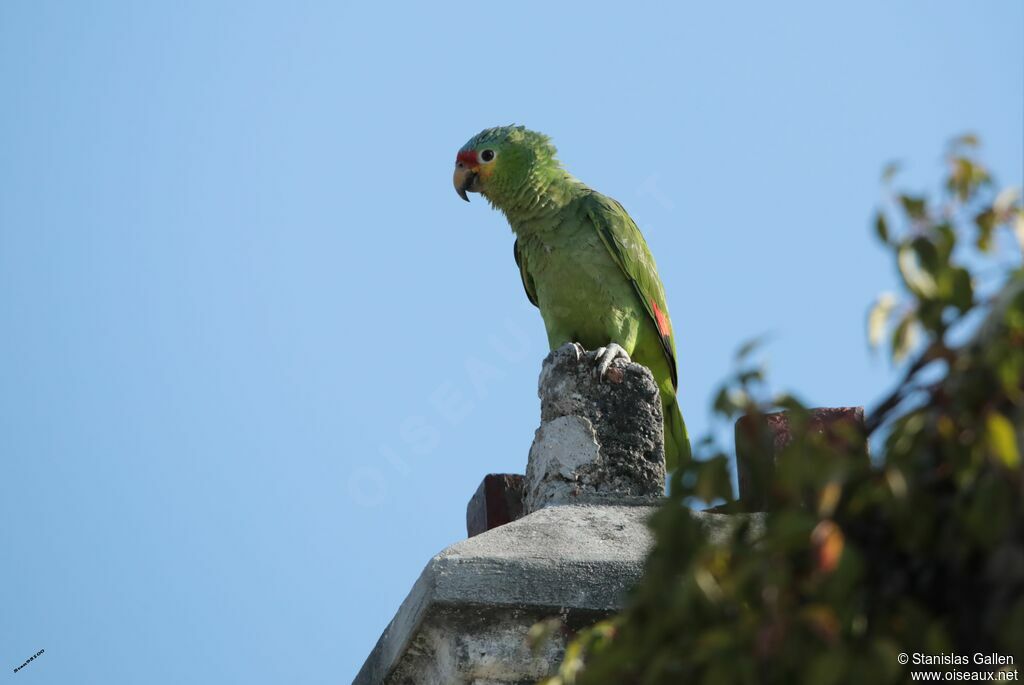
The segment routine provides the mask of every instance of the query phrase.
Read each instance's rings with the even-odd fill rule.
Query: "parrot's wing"
[[[585,213],[616,263],[632,284],[651,322],[657,329],[671,373],[673,388],[678,385],[674,337],[669,317],[663,286],[658,276],[654,259],[638,227],[625,210],[617,201],[595,192],[583,198]]]
[[[514,244],[514,255],[516,263],[519,269],[524,289],[528,298],[531,303],[539,308],[539,306],[534,283],[526,268],[525,258],[519,248],[519,242],[517,238]]]

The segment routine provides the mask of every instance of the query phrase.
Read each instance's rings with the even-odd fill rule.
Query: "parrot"
[[[488,128],[473,137],[457,151],[453,181],[458,196],[469,202],[467,192],[478,193],[504,214],[515,236],[513,253],[528,300],[540,310],[551,351],[570,341],[594,351],[595,374],[603,381],[612,362],[619,358],[643,364],[650,370],[659,388],[663,412],[666,467],[669,472],[691,458],[689,438],[677,400],[678,383],[675,341],[664,290],[650,250],[637,225],[619,202],[588,187],[563,168],[550,137],[518,125]]]

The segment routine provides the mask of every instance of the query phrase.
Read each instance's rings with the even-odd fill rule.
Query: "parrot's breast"
[[[635,345],[642,311],[635,291],[591,226],[561,223],[557,229],[541,236],[532,236],[522,239],[528,270],[536,288],[538,303],[548,334],[550,346],[554,349],[565,342],[579,342],[589,350],[617,341],[631,355]]]

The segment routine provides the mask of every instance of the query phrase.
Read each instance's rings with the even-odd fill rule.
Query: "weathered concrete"
[[[356,685],[522,685],[536,682],[554,671],[564,652],[566,634],[559,634],[534,653],[525,639],[532,624],[556,615],[573,631],[622,609],[628,592],[640,578],[652,540],[646,521],[663,499],[665,477],[661,404],[656,384],[647,368],[617,359],[602,382],[595,377],[594,355],[571,343],[560,348],[546,358],[539,381],[542,422],[531,448],[523,490],[526,515],[503,525],[487,510],[488,484],[496,486],[493,503],[514,518],[514,508],[501,498],[512,490],[512,481],[501,475],[487,478],[468,509],[469,534],[488,529],[451,546],[430,560],[356,678]],[[743,516],[694,511],[713,539],[721,536]]]
[[[588,625],[622,608],[627,591],[639,580],[651,539],[646,520],[655,507],[636,506],[579,505],[548,507],[508,524],[453,545],[431,559],[354,681],[358,685],[448,685],[533,683],[551,672],[561,659],[565,638],[557,637],[535,655],[524,640],[531,625],[545,617],[560,616],[571,629]],[[694,512],[715,538],[737,522],[735,516]]]
[[[585,352],[579,345],[568,343],[551,353],[544,361],[539,382],[542,422],[530,451],[526,475],[524,512],[531,512],[547,506],[574,503],[650,503],[663,496],[665,479],[662,412],[657,386],[648,368],[616,359],[603,382],[595,376],[594,352]]]

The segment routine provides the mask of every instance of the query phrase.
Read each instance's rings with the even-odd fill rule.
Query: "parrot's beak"
[[[461,162],[458,162],[453,177],[453,184],[457,193],[463,200],[468,201],[467,191],[474,192],[479,192],[476,181],[478,177],[476,169],[468,167]]]

